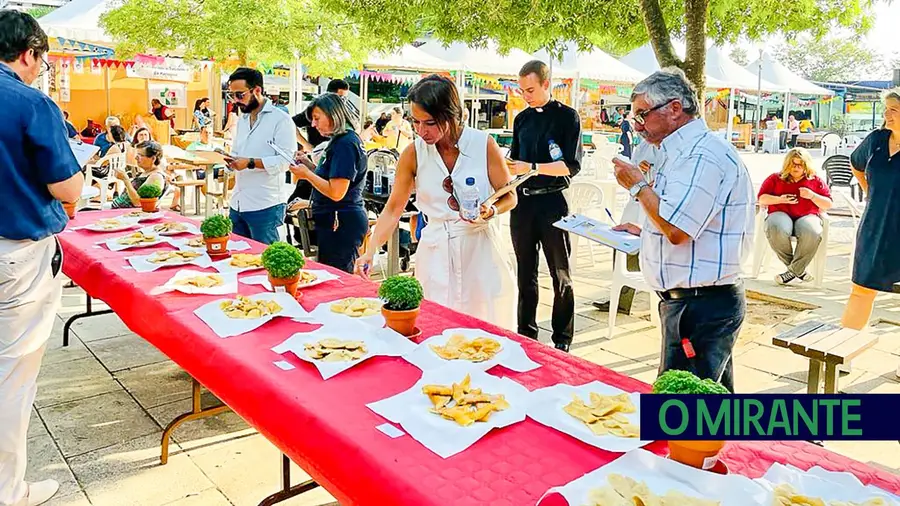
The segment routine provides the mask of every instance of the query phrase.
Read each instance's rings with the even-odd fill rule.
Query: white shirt
[[[287,153],[293,154],[296,150],[295,126],[290,116],[277,108],[267,98],[253,126],[250,125],[250,114],[242,114],[238,122],[231,152],[237,157],[253,158],[262,160],[264,168],[246,169],[235,172],[236,181],[229,207],[240,212],[246,212],[266,209],[282,203],[281,186],[285,171],[289,170],[290,164],[280,156],[267,142],[272,141]]]
[[[748,170],[731,144],[711,133],[702,120],[693,120],[664,139],[659,148],[660,167],[655,172],[653,189],[660,197],[659,215],[665,220],[690,236],[690,240],[680,245],[673,245],[646,216],[643,221],[642,231],[641,266],[645,278],[654,290],[663,291],[672,289],[734,284],[740,279],[742,261],[752,242],[755,198]]]

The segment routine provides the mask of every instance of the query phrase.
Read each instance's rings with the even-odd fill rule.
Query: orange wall
[[[96,75],[87,71],[81,74],[70,73],[70,102],[58,104],[62,109],[69,112],[69,118],[79,132],[85,127],[89,118],[101,125],[107,116],[106,96],[102,74]],[[137,114],[148,115],[150,108],[147,90],[148,80],[132,77],[127,77],[125,68],[108,69],[110,84],[110,96],[109,110],[110,114],[120,118],[124,127],[129,128]],[[194,100],[209,96],[208,84],[209,80],[208,74],[209,70],[202,70],[194,73],[195,80],[187,84],[187,109],[174,109],[176,116],[176,128],[187,129],[191,126]]]

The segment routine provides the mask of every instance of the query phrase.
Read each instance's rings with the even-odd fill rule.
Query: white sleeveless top
[[[419,136],[415,140],[415,146],[417,163],[416,186],[416,207],[425,214],[430,222],[437,221],[461,221],[458,212],[451,209],[447,203],[449,195],[443,188],[443,180],[450,174],[457,196],[464,187],[467,178],[474,177],[482,202],[494,193],[487,173],[487,145],[489,134],[465,126],[458,142],[460,153],[452,172],[449,172],[435,145],[427,145]]]

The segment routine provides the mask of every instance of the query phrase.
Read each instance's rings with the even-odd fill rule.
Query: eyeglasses
[[[667,106],[678,99],[673,98],[664,103],[650,108],[644,111],[634,114],[634,118],[635,122],[641,125],[644,125],[646,116],[655,111]]]
[[[249,91],[230,91],[226,93],[226,95],[229,100],[243,100],[246,95],[247,94],[251,92]]]
[[[41,55],[39,56],[36,52],[32,51],[35,58],[40,60],[41,64],[41,69],[38,76],[41,76],[46,73],[50,71],[51,67],[49,62]]]
[[[442,186],[443,190],[449,194],[447,202],[448,205],[452,211],[458,212],[460,208],[457,198],[455,197],[454,190],[453,182],[449,174],[442,182]]]

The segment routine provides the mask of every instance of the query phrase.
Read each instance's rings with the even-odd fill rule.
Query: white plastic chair
[[[834,133],[828,133],[823,137],[821,141],[822,151],[822,156],[826,157],[837,154],[842,142],[841,137]]]
[[[622,290],[626,286],[630,287],[637,291],[650,293],[650,308],[651,322],[659,327],[660,321],[658,304],[659,300],[655,291],[647,284],[641,272],[631,272],[627,270],[627,256],[622,252],[614,250],[614,262],[610,292],[610,304],[608,316],[608,338],[613,337],[618,311],[619,300]],[[640,214],[640,206],[630,205],[623,210],[622,223],[637,222]]]
[[[92,169],[101,166],[106,162],[109,170],[105,178],[96,180],[100,188],[100,192],[99,196],[101,209],[110,209],[112,204],[107,197],[110,186],[121,193],[124,189],[124,184],[116,178],[116,172],[120,170],[125,170],[127,155],[124,153],[117,153],[113,154],[109,154],[102,158],[95,164],[87,165],[87,172],[92,175]]]
[[[568,192],[567,199],[570,204],[570,213],[584,215],[587,211],[600,209],[604,200],[604,194],[602,189],[594,183],[590,182],[573,182],[567,191]],[[570,270],[573,274],[576,271],[580,238],[577,234],[570,234],[571,238],[570,265]],[[588,240],[587,243],[592,264],[596,263],[594,252],[595,242]]]
[[[758,278],[763,266],[767,260],[771,252],[771,248],[766,238],[765,231],[765,221],[767,214],[767,206],[759,206],[756,216],[754,237],[755,242],[754,246],[753,277]],[[822,234],[821,241],[811,264],[814,278],[813,285],[817,288],[821,288],[824,279],[827,256],[827,248],[829,233],[829,225],[830,219],[826,212],[819,215],[822,219]],[[791,237],[792,244],[796,242],[796,237]]]

